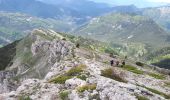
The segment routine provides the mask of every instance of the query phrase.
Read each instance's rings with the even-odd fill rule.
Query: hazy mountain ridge
[[[60,4],[55,5],[53,4],[49,4],[35,0],[27,1],[29,0],[22,0],[22,2],[19,0],[1,0],[0,6],[0,10],[15,12],[19,12],[28,14],[39,17],[47,18],[51,18],[62,19],[66,17],[72,17],[73,21],[74,19],[76,23],[82,23],[87,20],[91,17],[97,16],[107,12],[110,11],[110,7],[106,6],[103,7],[101,4],[96,3],[84,0],[80,1],[79,1],[76,3],[69,3],[70,6],[66,5],[64,7],[63,2],[67,2],[66,1],[62,1],[62,5]],[[87,3],[90,5],[85,5]]]
[[[102,40],[106,42],[109,42],[115,39],[117,40],[115,41],[134,42],[138,42],[156,46],[159,42],[160,46],[166,45],[165,41],[166,41],[169,34],[156,24],[153,20],[143,16],[130,14],[118,13],[112,13],[114,14],[109,14],[104,16],[92,19],[89,23],[79,29],[75,31],[76,34],[85,36],[90,37],[94,39],[98,39]],[[156,43],[155,41],[156,39]],[[168,46],[168,43],[167,44]]]
[[[68,19],[63,20],[59,20],[51,19],[50,18],[46,19],[35,17],[28,15],[20,13],[14,13],[4,12],[0,12],[0,35],[1,33],[0,38],[0,45],[5,45],[23,37],[27,35],[27,31],[33,30],[35,28],[43,28],[45,29],[49,28],[53,29],[57,31],[65,32],[71,30],[76,27],[75,23]],[[69,21],[71,22],[66,22]]]
[[[144,9],[142,13],[143,13],[143,15],[151,18],[157,22],[159,24],[165,29],[168,30],[169,33],[170,27],[170,19],[169,21],[170,17],[169,14],[170,16],[170,6],[161,6],[163,7],[149,8]]]

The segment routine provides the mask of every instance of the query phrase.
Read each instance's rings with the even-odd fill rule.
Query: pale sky
[[[170,0],[91,0],[89,1],[102,2],[112,5],[117,5],[115,6],[122,5],[134,5],[140,8],[149,7],[156,7],[160,6],[167,5],[169,4],[170,6]],[[48,2],[52,2],[52,3],[60,1],[60,2],[63,0],[59,1],[61,0],[38,0],[40,1],[44,1],[48,3]],[[68,0],[64,0],[66,1]]]
[[[162,3],[160,2],[165,3],[170,3],[170,0],[149,0],[147,1],[153,2],[157,2]]]
[[[92,0],[90,1],[103,2],[108,3],[114,5],[128,5],[132,4],[137,6],[140,7],[152,7],[164,5],[170,4],[170,0]]]

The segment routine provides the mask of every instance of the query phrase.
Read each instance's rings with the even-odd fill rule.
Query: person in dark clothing
[[[79,48],[80,46],[79,42],[78,44],[77,42],[76,47]]]
[[[127,58],[127,56],[125,56],[125,61]]]
[[[113,53],[110,53],[110,57],[113,57]]]
[[[119,66],[119,63],[121,62],[117,61],[116,62],[116,66]]]
[[[114,60],[111,60],[110,63],[112,67],[114,64]]]
[[[125,60],[123,60],[122,63],[122,67],[125,66]]]

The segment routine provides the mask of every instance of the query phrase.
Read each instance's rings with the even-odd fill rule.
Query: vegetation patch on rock
[[[63,100],[67,100],[68,99],[69,91],[61,91],[59,94],[61,99]]]
[[[143,74],[145,72],[140,70],[139,70],[135,67],[130,65],[126,65],[123,67],[126,71],[127,70],[136,74]]]
[[[143,67],[145,65],[141,62],[136,62],[136,65]]]
[[[58,84],[64,84],[66,80],[71,79],[73,77],[71,76],[62,75],[60,76],[59,76],[55,78],[50,81],[51,82]]]
[[[78,87],[77,91],[79,92],[83,92],[87,90],[95,90],[96,88],[96,84],[89,84],[91,85],[86,85],[79,87]]]
[[[135,97],[139,100],[149,100],[149,99],[143,96],[136,95],[138,96]]]
[[[102,75],[101,73],[102,76],[107,77],[113,79],[117,81],[126,83],[127,81],[122,77],[124,77],[123,73],[117,74],[119,73],[116,73],[113,69],[109,68],[109,69],[102,70]]]
[[[165,76],[160,74],[150,73],[148,75],[154,78],[159,79],[163,79],[161,80],[165,79]]]
[[[86,68],[86,66],[82,64],[83,65],[81,65],[74,67],[67,72],[66,74],[69,76],[76,76],[80,74],[82,71],[83,73],[84,68]]]
[[[86,80],[87,78],[87,76],[85,75],[80,75],[76,77],[82,80]]]
[[[170,82],[165,82],[165,86],[168,87],[170,87]]]
[[[155,89],[154,89],[147,87],[144,86],[144,88],[145,88],[153,93],[160,95],[167,99],[170,99],[170,95],[168,95]]]
[[[17,99],[22,100],[30,100],[32,99],[28,96],[22,95],[24,96],[21,96]]]
[[[70,70],[62,75],[58,76],[55,78],[49,81],[50,82],[52,82],[58,84],[64,84],[66,80],[73,78],[75,76],[79,77],[80,79],[83,78],[84,80],[84,77],[80,77],[82,72],[85,70],[83,69],[87,67],[86,66],[82,64],[81,65],[71,68]]]

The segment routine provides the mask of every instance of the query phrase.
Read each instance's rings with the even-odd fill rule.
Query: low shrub
[[[22,95],[24,96],[21,96],[17,99],[22,100],[30,100],[32,99],[28,96]]]
[[[59,93],[61,99],[63,100],[67,100],[68,99],[69,91],[63,91]]]
[[[59,76],[51,80],[50,82],[58,84],[64,84],[66,80],[73,78],[71,77],[73,76],[68,76],[62,75],[60,76]]]
[[[165,82],[165,86],[168,87],[170,87],[170,82]]]
[[[82,71],[83,73],[84,68],[86,68],[86,66],[84,65],[79,65],[79,66],[71,68],[66,74],[69,76],[74,76],[79,75]]]
[[[124,77],[123,74],[117,74],[113,69],[109,68],[109,69],[102,70],[102,74],[101,75],[105,77],[107,77],[113,79],[117,81],[126,83],[127,81],[122,77]]]
[[[126,65],[123,67],[126,71],[127,70],[136,74],[143,74],[145,72],[140,70],[139,70],[135,67],[130,65]]]
[[[143,87],[150,91],[154,93],[162,96],[167,99],[170,99],[170,95],[168,95],[155,89],[154,89],[147,87]]]
[[[95,90],[96,88],[96,84],[93,84],[89,85],[85,85],[80,87],[79,86],[77,90],[79,91],[77,92],[84,92],[86,90]]]
[[[165,76],[160,74],[150,73],[148,75],[154,78],[159,79],[163,79],[161,80],[165,79]]]
[[[135,97],[139,100],[149,100],[149,99],[143,96],[136,95],[138,96]]]
[[[87,76],[85,75],[80,75],[76,77],[82,80],[86,80],[87,78]]]
[[[50,82],[52,82],[58,84],[64,84],[66,80],[73,78],[75,76],[79,76],[79,78],[83,78],[84,80],[84,77],[81,77],[81,73],[85,70],[83,69],[87,67],[84,65],[79,65],[79,66],[71,68],[69,71],[62,75],[58,76],[55,78],[49,81]]]
[[[144,64],[140,62],[136,62],[136,65],[143,67],[144,65]]]

